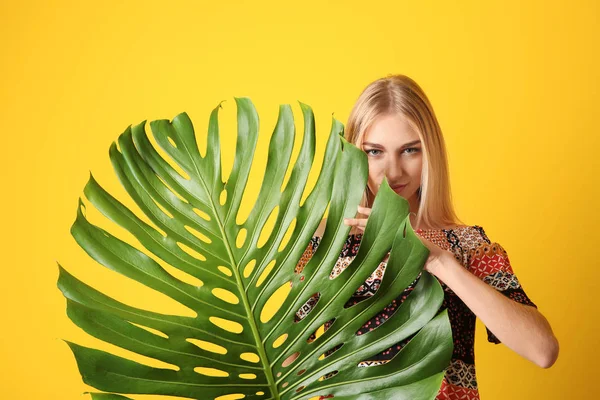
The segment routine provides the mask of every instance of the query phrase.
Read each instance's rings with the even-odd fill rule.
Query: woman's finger
[[[371,212],[371,208],[359,206],[357,206],[358,211],[363,214],[369,216]]]
[[[358,225],[354,225],[356,228],[357,229],[361,232],[364,232],[365,230],[364,226]],[[360,221],[359,222],[360,224]]]
[[[344,218],[344,223],[351,226],[355,226],[359,228],[362,227],[362,228],[366,227],[367,219],[348,218]]]

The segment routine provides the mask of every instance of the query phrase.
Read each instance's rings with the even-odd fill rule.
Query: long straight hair
[[[401,114],[417,133],[421,141],[423,150],[423,161],[421,181],[421,185],[417,192],[419,203],[419,207],[417,215],[417,225],[424,223],[427,227],[436,228],[442,228],[448,225],[463,224],[457,216],[453,206],[449,179],[447,155],[443,136],[439,124],[429,101],[421,87],[412,79],[404,75],[390,75],[370,83],[361,93],[350,114],[344,135],[348,141],[361,149],[366,131],[377,118],[384,115],[395,114]],[[367,185],[360,206],[371,208],[375,197]]]

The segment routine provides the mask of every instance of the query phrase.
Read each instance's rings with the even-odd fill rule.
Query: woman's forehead
[[[376,118],[366,131],[362,141],[364,145],[373,144],[385,147],[400,147],[412,142],[419,140],[419,136],[412,126],[404,116],[396,114],[387,114]]]

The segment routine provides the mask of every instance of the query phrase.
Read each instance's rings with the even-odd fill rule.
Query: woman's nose
[[[397,182],[398,178],[402,177],[404,173],[403,170],[401,163],[397,162],[390,162],[387,166],[386,173],[387,178],[388,176],[388,181],[393,182]]]

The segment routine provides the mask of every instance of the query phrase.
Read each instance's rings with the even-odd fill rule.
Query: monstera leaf
[[[309,399],[320,395],[344,399],[423,399],[435,397],[452,352],[452,336],[446,311],[439,312],[444,293],[436,279],[422,269],[429,252],[410,227],[407,201],[393,192],[385,179],[377,196],[356,258],[340,275],[330,280],[330,273],[348,237],[349,227],[343,224],[343,217],[353,217],[367,181],[368,167],[365,154],[342,138],[343,126],[334,119],[318,181],[304,202],[300,203],[314,157],[315,143],[314,117],[311,108],[301,103],[305,127],[302,147],[283,192],[281,187],[290,161],[295,132],[291,107],[281,106],[277,123],[271,138],[264,179],[256,201],[245,223],[235,222],[247,182],[258,137],[258,116],[250,99],[237,98],[238,138],[233,168],[226,183],[222,181],[217,106],[210,116],[205,156],[200,155],[192,123],[184,112],[171,121],[159,120],[149,123],[155,140],[171,160],[163,158],[147,137],[143,123],[127,129],[110,148],[110,157],[121,184],[153,224],[147,223],[104,190],[91,175],[83,193],[102,214],[128,231],[141,243],[140,250],[87,221],[82,200],[71,231],[78,244],[98,263],[169,297],[195,312],[195,317],[163,314],[129,306],[98,291],[74,277],[59,265],[58,285],[67,300],[67,314],[72,321],[92,336],[130,351],[176,366],[172,369],[151,367],[110,353],[69,342],[84,382],[106,393],[91,393],[95,399],[126,399],[125,394],[150,394],[199,399]],[[347,308],[346,301],[389,253],[387,268],[380,288],[374,296]],[[355,333],[417,279],[416,287],[391,318],[363,336]],[[328,207],[327,225],[321,242],[301,273],[293,273]],[[372,367],[357,367],[358,363],[409,337],[409,341],[389,363]],[[294,313],[315,293],[321,294],[311,313],[295,322]],[[153,257],[202,282],[195,286],[168,272]],[[273,212],[277,219],[266,240],[258,238]],[[325,322],[334,319],[333,325],[315,339],[308,340]]]

